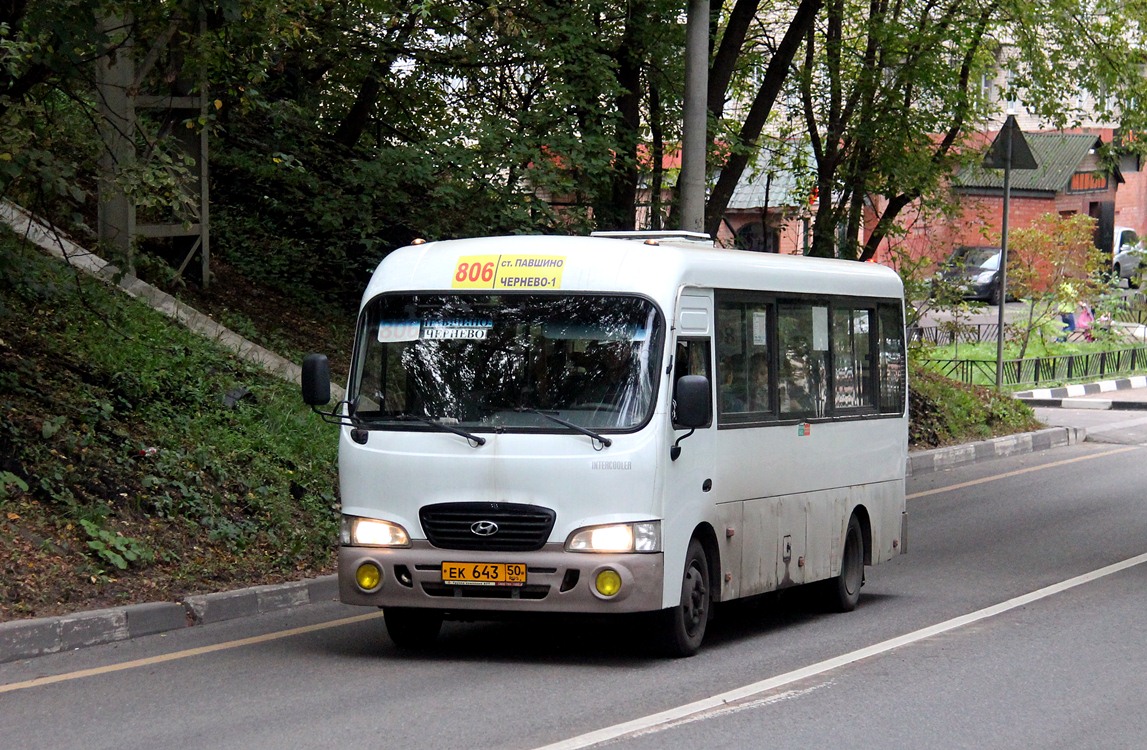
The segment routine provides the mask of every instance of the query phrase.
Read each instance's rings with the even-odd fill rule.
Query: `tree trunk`
[[[727,89],[742,49],[747,32],[756,14],[760,0],[737,0],[731,12],[718,48],[711,65],[708,80],[707,106],[712,118],[717,121],[722,117],[727,95]]]
[[[646,48],[640,26],[646,15],[645,2],[632,2],[625,32],[614,56],[617,72],[616,76],[620,93],[615,100],[616,110],[615,152],[608,194],[604,204],[599,200],[595,206],[595,218],[599,229],[633,230],[636,223],[636,196],[638,181],[638,146],[640,141],[641,91],[641,67],[645,57]]]
[[[349,150],[354,148],[369,124],[371,116],[381,88],[381,83],[378,77],[372,74],[364,78],[352,107],[340,123],[332,139]]]
[[[649,228],[653,230],[661,230],[663,225],[662,218],[662,198],[664,146],[661,104],[659,88],[656,82],[651,81],[649,87],[649,100],[651,139],[651,164],[650,203],[649,207],[650,217]]]
[[[771,109],[788,73],[789,66],[800,46],[802,38],[812,26],[817,14],[823,5],[823,0],[802,0],[775,54],[770,61],[765,73],[764,80],[755,98],[738,137],[737,146],[722,169],[718,181],[711,193],[706,210],[706,231],[715,238],[735,188],[751,157],[755,155],[758,140]]]

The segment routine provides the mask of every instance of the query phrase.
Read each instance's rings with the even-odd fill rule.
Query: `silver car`
[[[980,246],[958,246],[943,264],[933,281],[934,285],[942,282],[958,288],[965,299],[981,300],[994,304],[999,303],[999,269],[1001,248]]]
[[[1132,289],[1139,287],[1139,267],[1144,250],[1142,242],[1135,231],[1129,227],[1117,227],[1115,229],[1115,240],[1113,244],[1113,272],[1117,281],[1125,278],[1128,282],[1128,287]]]

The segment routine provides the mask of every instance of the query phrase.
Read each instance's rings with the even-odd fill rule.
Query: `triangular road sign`
[[[1036,161],[1013,115],[1008,115],[1007,119],[997,135],[983,161],[983,167],[993,169],[1038,169]],[[1008,142],[1010,138],[1011,144],[1011,160],[1008,164]]]

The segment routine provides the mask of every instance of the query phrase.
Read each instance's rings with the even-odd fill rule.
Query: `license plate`
[[[459,585],[500,586],[520,586],[526,583],[527,565],[519,563],[483,563],[461,562],[442,562],[442,580],[444,584]]]

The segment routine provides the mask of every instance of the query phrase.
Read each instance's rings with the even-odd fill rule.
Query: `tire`
[[[854,513],[849,521],[844,540],[840,575],[827,582],[827,604],[833,612],[849,612],[856,608],[864,581],[864,546],[860,522]]]
[[[389,637],[399,649],[417,650],[426,648],[434,643],[442,627],[443,618],[441,613],[434,610],[408,608],[386,607],[383,616]]]
[[[704,638],[711,611],[712,603],[708,556],[699,540],[693,539],[689,546],[683,572],[680,604],[659,613],[661,618],[660,631],[662,649],[666,655],[673,657],[688,657],[697,653]]]

